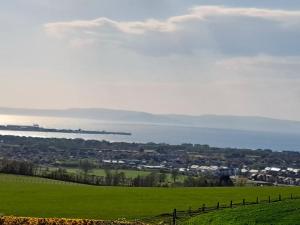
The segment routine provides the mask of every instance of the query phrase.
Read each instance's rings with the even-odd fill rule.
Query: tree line
[[[192,187],[215,186],[232,186],[233,184],[228,175],[226,176],[217,177],[209,175],[201,176],[185,176],[179,180],[179,175],[178,170],[174,170],[169,173],[154,171],[146,175],[138,175],[135,177],[127,177],[123,171],[115,170],[105,169],[105,176],[99,176],[89,173],[93,168],[90,162],[84,161],[80,162],[80,166],[81,172],[75,173],[68,172],[65,168],[43,168],[29,161],[22,161],[2,159],[0,161],[0,172],[3,173],[23,175],[31,176],[35,176],[57,180],[93,185],[106,186],[120,186],[143,187],[162,187],[179,186]]]

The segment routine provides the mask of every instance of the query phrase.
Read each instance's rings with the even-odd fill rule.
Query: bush
[[[131,222],[120,220],[112,221],[96,220],[76,219],[72,219],[52,218],[40,218],[24,217],[4,216],[0,218],[0,225],[145,225],[144,223],[138,222]]]

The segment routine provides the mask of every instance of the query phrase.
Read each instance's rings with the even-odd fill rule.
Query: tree
[[[112,173],[112,178],[113,186],[124,185],[125,183],[126,176],[124,172],[118,172],[117,169],[114,173],[113,175]]]
[[[184,181],[184,186],[189,187],[194,187],[195,185],[195,181],[193,177],[191,176],[189,176],[185,178]]]
[[[246,185],[248,181],[249,180],[245,177],[237,177],[236,179],[236,183],[235,181],[236,186],[246,186]]]
[[[108,186],[112,184],[113,180],[113,176],[110,170],[109,169],[105,169],[105,182],[107,186],[108,184]]]
[[[143,186],[143,177],[139,175],[138,176],[134,178],[132,182],[133,186],[138,187]]]
[[[222,186],[233,186],[233,183],[229,176],[224,176],[226,175],[222,176],[221,176],[219,180],[219,185]]]
[[[113,175],[112,173],[112,185],[114,186],[118,186],[120,183],[120,177],[118,172],[117,169],[114,173]]]
[[[153,187],[158,186],[159,178],[158,174],[155,172],[153,172],[144,177],[144,186]]]
[[[120,183],[123,185],[125,185],[126,176],[124,172],[120,172],[119,175]]]
[[[165,173],[160,173],[159,176],[159,183],[161,184],[165,182],[166,181],[166,177],[167,177]]]
[[[173,169],[171,173],[171,176],[174,182],[175,183],[177,179],[179,174],[178,170],[174,169]]]
[[[80,160],[79,164],[79,168],[83,171],[85,175],[89,173],[88,172],[92,170],[94,167],[93,163],[88,160]]]

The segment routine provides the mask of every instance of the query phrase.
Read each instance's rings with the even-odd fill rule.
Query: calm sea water
[[[196,127],[161,125],[139,124],[133,124],[117,122],[68,118],[48,117],[26,116],[4,115],[0,115],[0,124],[31,125],[36,123],[43,127],[50,128],[60,128],[96,130],[131,132],[132,136],[114,135],[69,134],[57,133],[33,132],[4,131],[0,131],[0,135],[15,135],[22,136],[45,137],[68,138],[77,138],[101,140],[133,142],[141,142],[143,143],[150,142],[176,144],[186,143],[201,144],[207,144],[218,147],[233,147],[257,149],[290,150],[296,151],[300,150],[300,135],[272,133],[270,132],[261,132],[218,129],[212,129]]]

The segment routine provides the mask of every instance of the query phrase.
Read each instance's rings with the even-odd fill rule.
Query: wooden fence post
[[[230,208],[234,207],[233,206],[233,201],[231,199],[230,204]]]
[[[177,216],[176,209],[174,209],[173,214],[173,223],[171,224],[176,225],[176,218]]]
[[[202,209],[203,213],[205,210],[205,204],[203,204]]]
[[[219,209],[220,205],[219,201],[217,204],[217,209]]]
[[[245,199],[243,199],[243,205],[245,205]]]
[[[271,203],[271,197],[269,196],[268,202]]]
[[[256,204],[260,203],[259,202],[258,196],[256,199]]]

